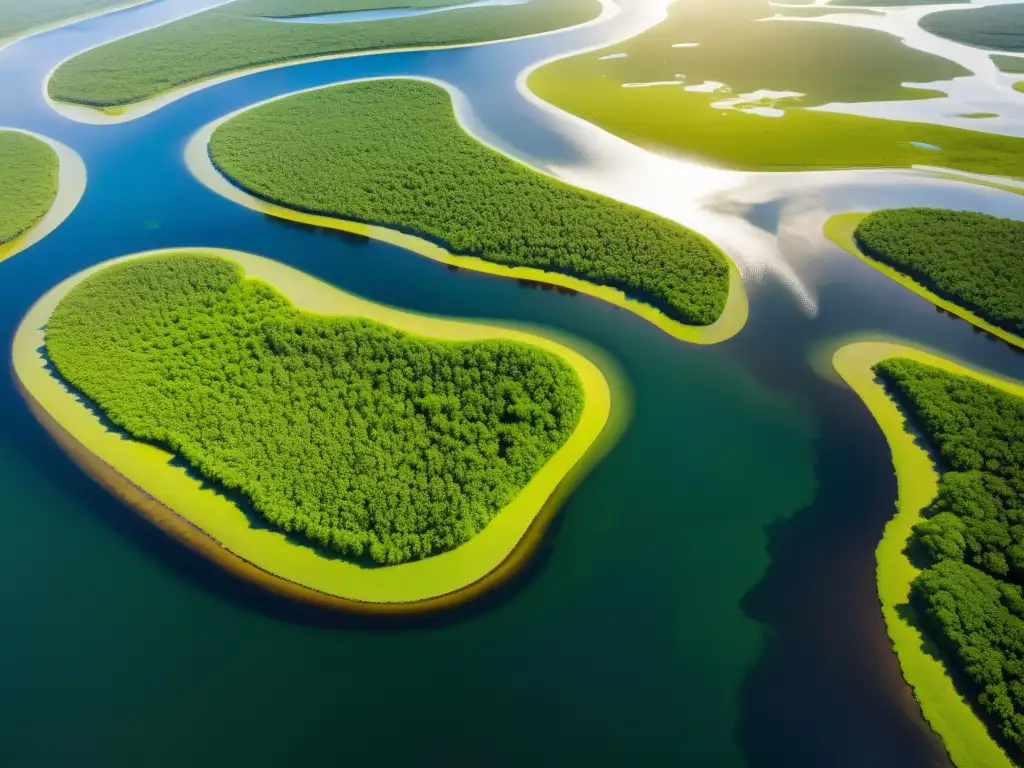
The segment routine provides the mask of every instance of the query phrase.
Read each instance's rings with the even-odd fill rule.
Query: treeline
[[[216,166],[237,184],[263,198],[298,209],[383,225],[437,241],[452,251],[510,265],[526,265],[580,277],[597,284],[613,286],[653,304],[679,320],[704,326],[715,321],[723,311],[728,291],[727,258],[710,241],[664,218],[571,186],[531,170],[474,140],[457,124],[448,92],[436,85],[412,80],[383,80],[332,87],[278,100],[244,113],[223,124],[213,135],[209,152]]]
[[[966,692],[978,705],[1004,743],[1020,757],[1024,754],[1024,511],[1024,400],[969,377],[956,375],[900,357],[880,362],[875,369],[935,450],[942,471],[938,495],[925,512],[927,520],[915,528],[911,545],[930,565],[914,580],[911,599],[925,619],[926,630],[949,655],[957,673],[969,680],[974,689]]]
[[[930,208],[901,208],[875,211],[868,216],[855,228],[854,236],[859,247],[869,256],[892,266],[923,284],[935,293],[972,311],[993,324],[1017,334],[1024,333],[1024,222],[979,213]]]
[[[0,244],[10,241],[27,231],[43,217],[52,205],[58,189],[58,157],[52,148],[44,142],[24,133],[0,130],[0,235]]]
[[[958,10],[940,11],[926,15],[919,22],[920,26],[931,33],[950,40],[981,48],[1017,52],[1024,52],[1024,3],[1011,4]]]
[[[335,24],[304,24],[269,21],[259,16],[295,14],[296,5],[286,0],[236,0],[236,2],[104,45],[75,57],[57,68],[49,82],[49,95],[55,99],[100,107],[113,106],[138,101],[183,84],[255,65],[304,57],[377,49],[469,43],[515,37],[571,26],[596,17],[601,12],[598,0],[532,0],[524,4],[460,9],[416,17]],[[379,0],[335,0],[331,2],[307,2],[297,6],[308,12],[344,11],[383,7]],[[418,7],[436,5],[432,0],[404,1],[400,4]]]
[[[421,558],[456,547],[481,530],[515,496],[573,432],[582,412],[583,389],[574,371],[559,357],[525,344],[499,340],[464,343],[429,341],[365,319],[313,315],[301,312],[266,283],[244,278],[236,263],[191,253],[137,259],[101,270],[75,287],[57,306],[46,328],[46,348],[59,373],[116,424],[138,439],[152,441],[180,455],[204,477],[244,496],[255,512],[280,529],[344,554],[390,564]]]
[[[126,0],[8,0],[0,3],[0,40],[18,35],[40,26],[55,23],[79,15],[97,12],[112,7],[125,4]]]

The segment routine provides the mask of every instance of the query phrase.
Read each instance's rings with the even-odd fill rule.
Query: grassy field
[[[1024,56],[1013,56],[996,54],[992,54],[990,58],[1001,71],[1008,73],[1020,73],[1024,74]]]
[[[58,186],[58,158],[56,153],[45,143],[31,136],[18,132],[0,130],[0,178],[3,182],[0,186],[0,244],[11,241],[31,228],[46,214],[56,197]]]
[[[264,199],[290,208],[385,226],[439,243],[455,254],[474,256],[503,265],[535,267],[618,289],[692,325],[711,325],[721,316],[729,292],[730,272],[727,258],[705,238],[661,217],[575,188],[538,173],[477,142],[458,126],[448,92],[435,84],[406,80],[386,80],[338,86],[280,99],[240,114],[217,127],[210,142],[210,155],[218,169],[243,188]]]
[[[904,48],[895,37],[867,30],[799,22],[754,22],[735,17],[737,8],[757,8],[760,15],[770,15],[765,3],[749,0],[706,12],[708,0],[672,6],[668,21],[624,44],[554,62],[532,73],[527,84],[536,95],[633,143],[664,153],[695,157],[722,166],[747,170],[784,170],[861,167],[904,167],[916,164],[940,165],[968,171],[1011,176],[1024,176],[1024,140],[953,128],[805,110],[801,107],[831,102],[902,98],[929,95],[900,86],[903,81],[923,81],[964,74],[957,65]],[[773,102],[770,94],[752,105],[777,107],[785,113],[779,117],[767,117],[738,109],[714,108],[710,105],[763,89],[807,94]],[[701,92],[685,90],[706,82],[723,83],[730,91]],[[623,88],[623,84],[677,80],[683,75],[681,84]],[[910,144],[916,141],[941,147],[939,151],[924,150]],[[625,58],[599,60],[614,53],[627,53]],[[698,42],[697,47],[673,48],[676,44]],[[829,54],[843,49],[842,58]]]
[[[308,0],[295,4],[279,0],[237,0],[232,3],[89,51],[60,66],[49,81],[49,95],[56,100],[102,108],[138,102],[178,86],[248,67],[298,58],[380,49],[472,43],[528,35],[573,25],[595,18],[601,10],[597,0],[532,0],[526,4],[463,9],[411,18],[337,24],[297,24],[269,21],[259,16],[391,7],[395,4],[381,0]],[[407,5],[419,7],[440,5],[439,0],[415,0]]]
[[[1024,2],[978,8],[941,11],[924,16],[919,22],[921,27],[934,34],[950,40],[982,48],[1018,52],[1024,52]]]
[[[9,0],[0,4],[0,43],[6,38],[16,37],[38,28],[53,25],[73,18],[97,13],[119,7],[140,4],[152,0]]]
[[[194,253],[230,260],[244,269],[247,278],[268,283],[302,311],[324,316],[365,318],[407,334],[460,343],[502,339],[535,347],[561,358],[575,371],[584,393],[584,405],[576,428],[558,452],[536,473],[527,486],[483,531],[456,549],[428,558],[387,567],[365,567],[306,545],[269,526],[255,525],[236,503],[187,470],[166,451],[154,445],[125,438],[64,385],[43,355],[44,329],[53,310],[77,285],[111,264],[101,264],[64,281],[36,303],[23,320],[14,340],[12,359],[16,380],[38,416],[82,466],[158,525],[236,573],[282,593],[330,607],[358,610],[402,610],[404,604],[416,603],[415,610],[430,609],[439,599],[460,601],[505,578],[507,564],[518,567],[538,541],[559,503],[621,432],[624,398],[612,398],[617,379],[571,343],[512,328],[416,315],[363,300],[279,263],[249,254],[208,249]],[[148,254],[115,260],[120,264]]]
[[[912,687],[926,720],[940,736],[957,768],[1010,768],[1014,765],[954,685],[930,640],[926,639],[920,627],[920,619],[910,608],[911,585],[921,572],[907,555],[906,548],[914,526],[924,520],[922,512],[937,495],[939,477],[928,454],[906,427],[906,420],[900,409],[877,381],[873,367],[883,360],[894,357],[907,358],[957,374],[971,376],[993,386],[1018,395],[1024,395],[1024,386],[982,374],[918,349],[895,343],[866,341],[847,344],[835,352],[833,364],[837,372],[865,403],[882,430],[890,449],[898,487],[896,514],[887,525],[876,552],[878,592],[886,625],[905,678]]]

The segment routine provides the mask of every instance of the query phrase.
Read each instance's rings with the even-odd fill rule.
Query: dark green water
[[[8,339],[31,303],[60,279],[102,259],[150,248],[196,245],[238,248],[276,258],[371,299],[434,314],[516,320],[568,332],[600,346],[620,363],[634,390],[636,416],[618,446],[571,497],[533,564],[508,588],[454,613],[425,620],[381,623],[310,612],[242,585],[167,538],[107,495],[65,457],[25,410],[8,376],[0,380],[0,681],[0,766],[402,765],[411,762],[482,765],[900,766],[943,765],[942,750],[913,707],[887,643],[874,592],[873,550],[892,508],[895,489],[885,440],[853,394],[814,375],[807,360],[816,345],[846,334],[878,330],[927,343],[981,364],[1024,377],[1024,358],[942,314],[864,265],[821,246],[820,314],[808,318],[777,282],[751,286],[750,325],[730,343],[703,349],[675,342],[633,316],[589,299],[446,268],[389,246],[279,222],[232,205],[195,184],[180,164],[183,142],[198,125],[251,101],[330,78],[408,71],[482,78],[470,53],[399,56],[269,73],[206,91],[137,123],[99,129],[61,121],[38,102],[37,84],[28,78],[10,95],[0,123],[24,125],[72,144],[89,164],[89,188],[77,211],[50,238],[0,266],[0,332]],[[531,133],[509,106],[510,132]],[[770,230],[777,213],[752,212]]]

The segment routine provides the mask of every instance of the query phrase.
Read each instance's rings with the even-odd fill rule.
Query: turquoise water
[[[417,311],[508,320],[555,329],[597,344],[620,363],[634,391],[636,415],[618,446],[571,497],[529,568],[510,586],[456,612],[412,621],[368,620],[318,613],[263,594],[179,546],[112,498],[77,469],[28,414],[8,376],[0,381],[0,607],[6,620],[0,639],[0,766],[273,766],[324,763],[399,765],[415,760],[461,765],[828,766],[944,766],[942,748],[922,724],[888,647],[874,592],[873,551],[896,494],[885,441],[855,395],[816,376],[808,360],[818,346],[849,334],[884,331],[1022,377],[1024,359],[823,242],[810,249],[819,269],[818,314],[811,316],[776,282],[750,283],[751,318],[740,336],[710,349],[679,344],[632,315],[588,298],[451,269],[382,243],[279,221],[233,205],[195,183],[180,161],[184,143],[196,128],[228,111],[291,90],[355,77],[414,73],[454,80],[501,142],[550,161],[572,156],[573,142],[552,133],[514,97],[514,77],[525,59],[549,53],[552,43],[368,57],[271,71],[199,92],[139,121],[101,128],[67,122],[50,111],[39,97],[40,74],[90,36],[143,17],[127,13],[47,36],[0,62],[0,79],[13,85],[0,106],[0,123],[35,129],[76,147],[89,167],[89,187],[76,212],[49,238],[0,266],[0,333],[9,339],[28,306],[57,281],[103,259],[145,249],[195,245],[236,248],[276,258],[365,297]],[[1019,214],[1021,203],[979,188],[969,192],[936,191],[930,200]],[[748,218],[768,232],[778,229],[788,206],[781,200],[749,209]],[[885,205],[925,193],[915,188],[887,185],[858,191]],[[823,196],[828,206],[853,205],[854,200]]]

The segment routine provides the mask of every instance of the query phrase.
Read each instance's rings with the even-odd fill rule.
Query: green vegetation
[[[552,354],[521,343],[501,341],[464,343],[429,341],[366,319],[303,314],[266,283],[243,278],[242,268],[225,259],[194,254],[173,254],[123,262],[91,275],[65,296],[48,320],[45,345],[57,370],[117,425],[136,438],[158,444],[182,456],[199,474],[243,495],[257,513],[277,527],[345,554],[393,564],[453,549],[482,530],[571,435],[582,410],[582,389],[572,367]]]
[[[1024,74],[1024,56],[1013,56],[996,54],[992,54],[990,57],[994,64],[1002,71],[1008,73],[1020,73]]]
[[[1024,80],[1017,82],[1013,84],[1013,88],[1018,91],[1024,93]]]
[[[928,519],[915,527],[911,546],[931,564],[914,580],[911,600],[924,617],[926,629],[949,656],[956,672],[970,681],[971,695],[1004,742],[1020,754],[1024,747],[1024,595],[1024,528],[1021,524],[1021,510],[1024,505],[1024,399],[979,381],[904,358],[892,358],[878,363],[874,369],[897,397],[935,450],[942,474],[938,494],[924,514]]]
[[[394,7],[392,0],[308,0],[299,4],[279,0],[237,0],[233,3],[91,50],[58,67],[49,83],[49,94],[54,99],[101,108],[136,102],[185,84],[256,65],[306,57],[400,47],[462,44],[509,38],[553,30],[590,20],[600,13],[598,0],[532,0],[526,4],[470,8],[416,17],[337,24],[297,24],[269,21],[258,16]],[[404,4],[417,7],[452,4],[449,0],[416,0]]]
[[[108,9],[131,4],[131,0],[14,0],[0,4],[0,42],[6,38],[18,36],[34,29],[58,23],[77,16],[97,13]],[[136,0],[137,4],[149,0]]]
[[[1019,335],[1024,333],[1024,222],[977,213],[926,208],[878,210],[864,218],[853,231],[856,243],[865,254],[895,268],[916,280],[938,295],[968,309],[994,324]]]
[[[1024,52],[1024,3],[935,12],[920,19],[920,26],[931,33],[950,40],[982,48],[1018,52]]]
[[[841,7],[846,6],[891,7],[920,5],[924,5],[969,3],[971,0],[829,0],[828,5]]]
[[[666,219],[573,187],[528,169],[469,137],[456,122],[449,94],[439,86],[420,81],[384,80],[330,87],[281,99],[240,114],[217,128],[210,143],[210,156],[219,169],[241,187],[265,199],[296,209],[381,225],[439,242],[451,251],[507,265],[532,266],[624,290],[687,323],[709,326],[722,314],[728,291],[728,261],[708,240]]]
[[[0,178],[3,182],[0,186],[0,244],[11,241],[33,227],[46,213],[54,202],[58,187],[58,160],[56,152],[44,142],[24,133],[12,131],[0,131]]]
[[[907,167],[922,163],[987,174],[1020,176],[1024,139],[927,124],[877,119],[804,109],[827,103],[930,97],[938,92],[904,88],[902,82],[928,82],[967,74],[959,65],[907,48],[893,36],[871,30],[799,21],[755,21],[773,14],[765,0],[723,3],[709,0],[672,4],[667,21],[623,44],[553,62],[532,72],[527,85],[541,98],[629,141],[657,152],[683,153],[742,170],[779,170],[866,167]],[[805,94],[801,99],[777,104],[785,115],[775,118],[744,112],[742,105],[730,109],[711,105],[764,89]],[[623,88],[623,84],[677,80],[676,74],[684,77],[681,85]],[[728,88],[707,92],[685,90],[705,82],[722,83]],[[937,152],[911,145],[916,141],[941,147]],[[600,60],[613,53],[628,53],[625,58]],[[698,42],[697,47],[673,48],[677,43]]]

